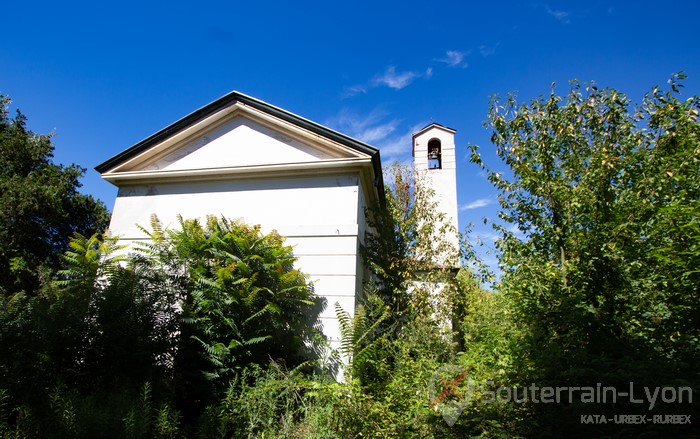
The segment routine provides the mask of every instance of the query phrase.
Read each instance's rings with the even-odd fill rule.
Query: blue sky
[[[269,2],[136,2],[129,0],[119,2],[10,2],[3,5],[3,38],[0,44],[0,93],[8,95],[28,117],[31,130],[42,133],[55,132],[56,162],[79,164],[87,169],[83,191],[99,197],[111,209],[117,189],[100,179],[93,167],[170,123],[234,89],[329,126],[381,148],[384,163],[410,160],[410,133],[432,121],[457,129],[460,228],[475,222],[475,235],[491,246],[494,235],[480,220],[496,217],[497,202],[494,191],[476,167],[468,162],[467,144],[479,144],[497,168],[490,153],[489,132],[483,127],[489,95],[516,92],[523,101],[549,92],[552,81],[562,95],[568,91],[568,80],[574,78],[616,88],[637,101],[654,85],[663,85],[672,73],[682,70],[689,75],[684,94],[700,94],[700,46],[696,24],[700,2],[605,1],[571,2],[554,1],[448,2],[441,1]]]

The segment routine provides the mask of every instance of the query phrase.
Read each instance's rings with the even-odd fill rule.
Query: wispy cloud
[[[347,87],[344,93],[344,97],[349,97],[354,96],[358,94],[363,94],[367,93],[367,86],[363,85],[355,85],[353,86]]]
[[[459,207],[460,212],[461,211],[470,210],[479,208],[484,207],[493,203],[493,200],[489,198],[481,198],[483,199],[478,199],[466,204]]]
[[[412,141],[412,134],[426,124],[418,124],[402,130],[400,120],[388,118],[388,114],[380,110],[375,110],[367,114],[361,115],[347,109],[343,109],[335,116],[325,121],[325,125],[379,148],[384,163],[390,163],[394,161],[406,161],[410,156]]]
[[[548,4],[536,3],[532,5],[533,8],[540,9],[544,10],[547,14],[564,24],[570,24],[571,20],[572,13],[570,11],[566,11],[558,9],[552,9]]]
[[[345,88],[344,97],[351,97],[360,94],[366,93],[372,88],[385,86],[395,90],[400,90],[406,87],[416,80],[421,78],[425,79],[429,79],[433,76],[433,71],[432,67],[428,67],[425,71],[421,72],[417,71],[397,71],[396,66],[388,66],[385,71],[372,77],[366,84],[358,84]]]
[[[379,110],[375,110],[367,114],[359,115],[347,109],[343,109],[336,115],[326,121],[325,124],[352,137],[367,143],[373,144],[379,140],[384,139],[395,131],[400,121],[397,119],[386,120],[387,114]]]
[[[500,42],[495,45],[491,46],[484,45],[480,45],[478,48],[479,52],[482,57],[487,57],[495,54],[497,49],[500,44]]]
[[[404,162],[409,162],[412,146],[413,138],[413,134],[428,124],[424,122],[420,122],[394,135],[389,137],[383,141],[378,143],[382,156],[382,161],[387,164],[389,164],[395,161]]]
[[[434,60],[436,61],[447,64],[448,67],[460,67],[464,68],[468,67],[468,63],[464,61],[465,57],[471,53],[469,51],[465,51],[447,50],[444,58],[439,58]]]
[[[375,76],[369,83],[375,86],[385,86],[397,90],[403,89],[416,79],[422,77],[424,74],[412,71],[397,72],[395,66],[388,66],[384,73]],[[425,75],[428,77],[432,75],[432,69],[427,69]]]
[[[548,14],[552,16],[559,21],[566,24],[570,23],[570,12],[565,11],[561,10],[556,10],[551,8],[547,5],[546,4],[545,9]]]

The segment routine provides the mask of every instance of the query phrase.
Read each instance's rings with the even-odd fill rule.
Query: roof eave
[[[385,196],[380,154],[379,149],[341,133],[270,104],[239,92],[233,91],[226,95],[200,108],[132,146],[95,167],[95,170],[103,174],[129,159],[186,128],[237,102],[252,107],[317,134],[330,139],[371,156],[375,177],[375,185],[380,203],[385,206]]]
[[[452,128],[438,124],[433,122],[419,130],[415,133],[412,136],[413,139],[422,134],[426,131],[433,127],[447,131],[453,134],[456,133],[456,130]]]

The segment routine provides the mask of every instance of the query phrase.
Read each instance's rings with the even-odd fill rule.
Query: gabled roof
[[[456,133],[456,130],[434,122],[430,124],[419,130],[415,133],[414,133],[412,137],[414,138],[422,134],[426,131],[434,127],[442,129],[449,132],[453,134]]]
[[[381,202],[384,203],[384,187],[381,162],[379,149],[341,133],[265,102],[236,91],[232,92],[210,103],[186,116],[139,142],[95,167],[97,171],[103,174],[113,169],[163,141],[229,106],[239,103],[253,108],[326,138],[359,152],[371,156],[373,170],[375,175],[374,183]]]
[[[451,134],[455,134],[456,130],[437,123],[433,122],[424,127],[416,132],[412,136],[412,157],[415,157],[415,149],[416,145],[415,141],[417,137],[434,128],[449,132]]]

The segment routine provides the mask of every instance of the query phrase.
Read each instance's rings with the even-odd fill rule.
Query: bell
[[[433,150],[429,152],[429,159],[434,160],[438,160],[438,152],[435,150]]]

